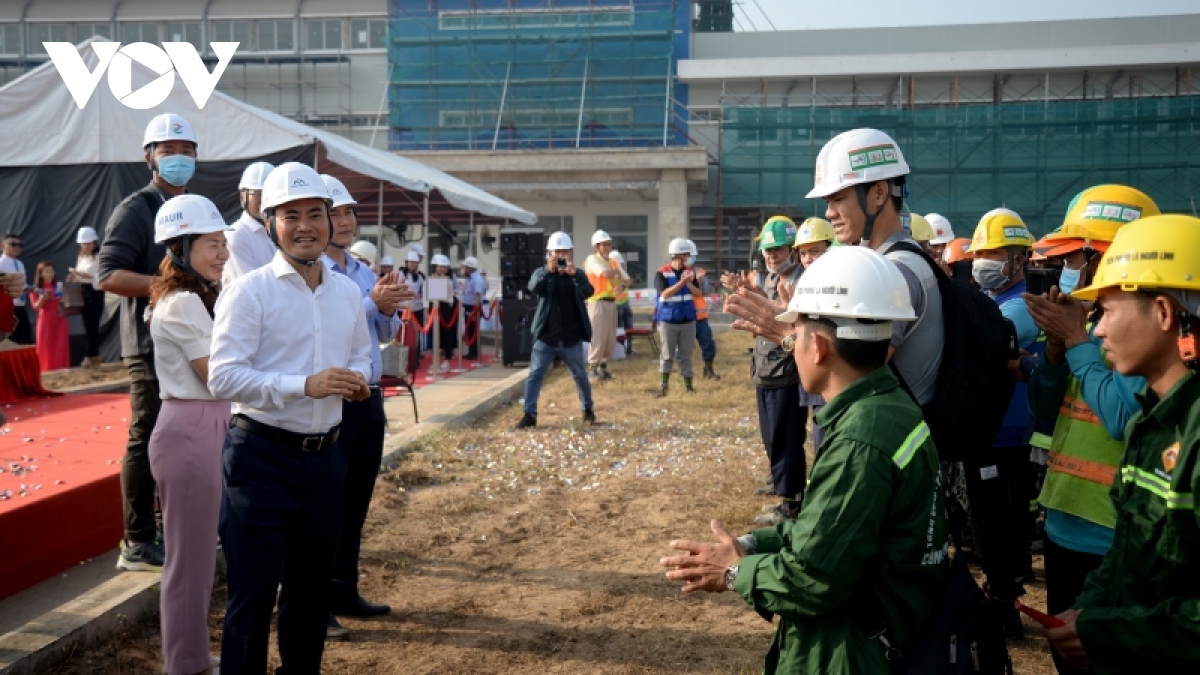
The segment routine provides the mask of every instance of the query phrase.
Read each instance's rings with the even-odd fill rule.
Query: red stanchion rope
[[[448,312],[450,318],[448,322],[439,316],[438,321],[442,328],[448,329],[454,326],[457,319],[456,313],[452,312]],[[438,303],[434,303],[435,311]]]
[[[466,346],[472,346],[478,339],[481,325],[479,321],[470,321],[481,315],[481,305],[476,305],[472,311],[467,317],[467,321],[466,328],[463,335],[463,341]],[[469,338],[468,334],[473,323],[474,327],[474,336]]]
[[[434,318],[438,315],[436,307],[432,308],[424,326],[416,322],[414,314],[410,309],[405,309],[402,315],[402,320],[416,324],[417,330],[423,334],[427,334],[432,330]]]
[[[485,321],[490,321],[496,313],[500,303],[495,303],[490,305],[490,311],[482,316]]]

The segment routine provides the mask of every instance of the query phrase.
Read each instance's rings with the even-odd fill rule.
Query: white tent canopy
[[[147,111],[128,108],[110,92],[106,77],[102,77],[86,106],[81,111],[53,63],[47,62],[0,89],[0,167],[125,163],[142,161],[141,133],[151,118],[163,112],[176,112],[188,120],[199,137],[199,161],[247,161],[298,146],[320,144],[319,157],[361,177],[389,184],[403,191],[430,194],[436,191],[451,208],[488,217],[535,224],[536,215],[438,170],[390,153],[367,147],[327,131],[317,129],[251,105],[214,90],[203,109],[199,109],[180,77],[175,76],[173,89],[162,103]],[[132,85],[134,92],[161,76],[133,60]],[[89,72],[94,71],[99,61],[91,46],[92,39],[77,46]]]

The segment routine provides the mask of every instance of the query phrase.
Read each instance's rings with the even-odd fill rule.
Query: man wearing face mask
[[[1086,304],[1068,297],[1071,292],[1090,285],[1112,240],[1128,221],[1160,214],[1152,198],[1135,189],[1119,185],[1101,185],[1084,190],[1072,200],[1062,226],[1037,244],[1049,261],[1063,264],[1059,285],[1044,296],[1024,295],[1033,319],[1046,335],[1045,358],[1035,366],[1028,380],[1028,403],[1038,423],[1053,423],[1045,481],[1038,499],[1046,509],[1044,555],[1048,612],[1054,616],[1071,608],[1083,589],[1086,576],[1099,567],[1114,538],[1115,512],[1109,494],[1124,450],[1124,428],[1139,407],[1135,394],[1146,387],[1143,376],[1117,374],[1111,367],[1099,339],[1093,336],[1095,322],[1088,319]],[[1073,668],[1056,652],[1051,652],[1060,675],[1089,672]]]
[[[275,246],[264,226],[261,208],[262,187],[266,177],[275,167],[269,163],[260,161],[250,164],[244,171],[238,185],[239,198],[244,211],[238,220],[231,224],[233,230],[226,234],[230,256],[223,273],[222,282],[226,284],[248,272],[268,264],[275,253]]]
[[[165,247],[154,242],[155,216],[164,202],[187,191],[185,187],[195,171],[198,140],[188,122],[178,114],[166,113],[154,117],[145,129],[143,140],[144,158],[153,175],[149,185],[126,197],[114,210],[109,219],[99,257],[100,290],[122,296],[120,317],[121,353],[130,378],[131,419],[126,453],[122,461],[121,478],[125,532],[117,565],[119,569],[161,571],[164,558],[163,546],[158,540],[155,513],[155,483],[150,469],[148,446],[160,409],[160,393],[155,369],[152,340],[144,317],[150,294],[150,285],[165,254]]]
[[[1032,433],[1032,423],[1023,382],[1017,382],[1000,431],[990,448],[978,448],[964,459],[970,513],[977,544],[982,555],[988,593],[998,604],[1007,633],[1021,635],[1021,622],[1012,602],[1025,593],[1019,579],[1028,567],[1029,530],[1023,526],[1029,514],[1030,491],[1033,480],[1029,443]],[[1026,290],[1025,271],[1033,239],[1020,216],[1010,209],[993,209],[982,217],[976,229],[968,252],[973,255],[972,274],[979,287],[997,303],[1003,316],[1015,325],[1019,348],[1034,354],[1039,354],[1044,343],[1038,341],[1039,334],[1022,295]]]

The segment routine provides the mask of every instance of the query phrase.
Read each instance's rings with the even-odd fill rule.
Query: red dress
[[[36,330],[36,350],[42,372],[70,368],[69,327],[68,319],[60,314],[61,299],[54,296],[56,285],[41,286],[47,293],[46,300],[38,311]],[[31,293],[29,302],[31,307],[39,299],[35,293]]]

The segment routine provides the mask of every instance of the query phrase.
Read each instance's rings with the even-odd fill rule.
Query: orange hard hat
[[[943,254],[943,261],[947,264],[952,264],[956,262],[970,260],[974,257],[968,253],[972,240],[966,237],[959,237],[950,241],[945,247]]]

